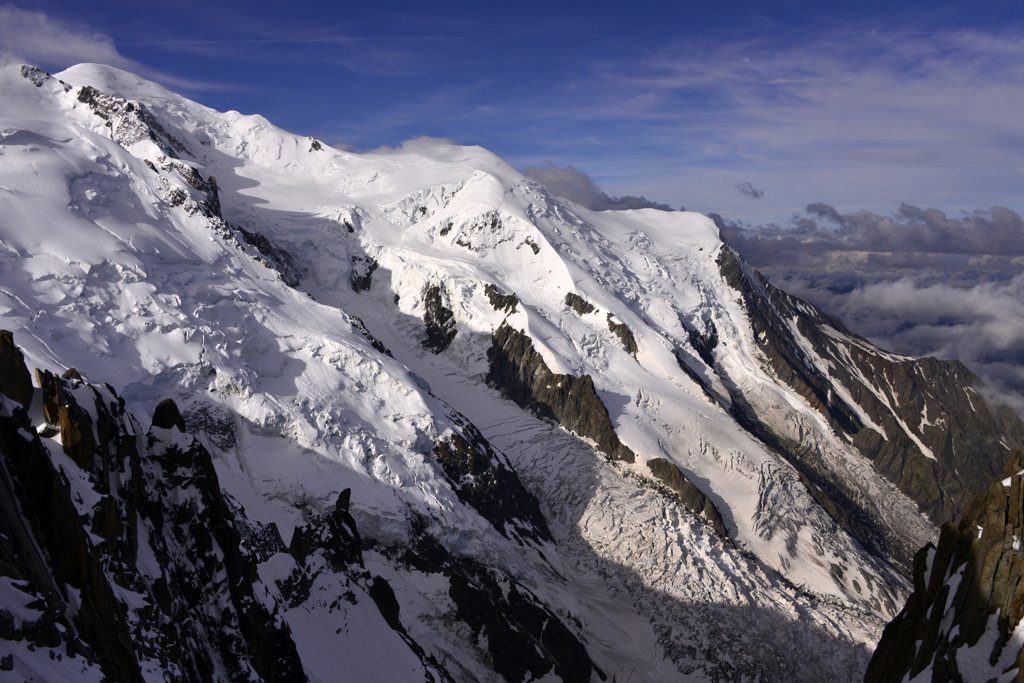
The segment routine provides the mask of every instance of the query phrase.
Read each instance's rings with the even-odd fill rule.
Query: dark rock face
[[[565,300],[566,304],[580,315],[588,315],[596,310],[594,306],[583,298],[574,293],[570,292],[566,296]]]
[[[692,329],[688,330],[688,337],[691,345],[705,363],[710,367],[714,367],[715,363],[713,352],[719,342],[717,330],[712,320],[708,322],[708,330],[704,334]]]
[[[341,592],[334,595],[333,609],[342,601],[356,605],[358,600],[354,590],[365,590],[387,624],[401,635],[402,640],[419,659],[426,670],[426,680],[449,683],[453,680],[447,670],[412,639],[401,622],[400,605],[391,586],[383,577],[371,575],[363,565],[363,541],[349,512],[351,489],[345,489],[339,495],[331,513],[321,516],[310,510],[310,523],[295,529],[288,551],[296,561],[296,567],[287,579],[277,581],[277,586],[290,608],[298,607],[310,599],[319,579],[330,581],[331,576],[342,579]]]
[[[449,581],[449,596],[455,606],[455,617],[469,627],[472,641],[479,642],[482,637],[494,671],[508,681],[538,680],[551,673],[567,683],[588,683],[595,670],[584,645],[570,626],[527,588],[511,577],[466,558],[453,556],[420,528],[411,546],[396,550],[384,548],[377,549],[402,565],[430,574],[443,574]]]
[[[475,426],[453,415],[462,433],[454,433],[446,439],[438,442],[434,449],[434,456],[441,465],[447,479],[461,501],[476,510],[506,537],[516,539],[522,544],[524,540],[551,541],[551,535],[536,498],[527,490],[504,455],[495,451]]]
[[[711,500],[692,483],[685,476],[676,466],[667,460],[659,458],[646,461],[653,475],[663,482],[668,488],[676,494],[684,507],[706,521],[724,538],[730,538],[727,530],[719,512]]]
[[[380,576],[374,576],[369,591],[370,596],[378,607],[385,620],[393,630],[404,632],[400,619],[400,606],[393,590],[388,582]]]
[[[13,333],[7,330],[0,330],[0,388],[5,396],[27,408],[30,404],[34,389],[22,353],[15,345],[13,339]]]
[[[904,358],[881,351],[808,303],[779,291],[746,265],[726,245],[719,256],[720,271],[727,282],[741,294],[759,345],[776,377],[794,389],[827,419],[832,428],[870,459],[878,472],[898,486],[934,521],[940,523],[962,515],[971,496],[984,490],[1010,457],[1010,447],[1024,446],[1024,426],[1008,408],[992,411],[974,388],[980,380],[959,362]],[[817,360],[801,349],[810,346]],[[840,386],[849,400],[835,390]]]
[[[281,683],[307,680],[287,619],[288,610],[310,599],[320,578],[340,588],[334,604],[372,601],[425,668],[427,681],[452,681],[446,670],[409,637],[400,623],[398,602],[384,579],[372,577],[362,564],[362,541],[349,510],[350,490],[341,491],[330,514],[305,509],[306,525],[297,527],[287,548],[275,525],[247,520],[244,509],[221,491],[210,452],[185,431],[187,424],[174,400],[160,402],[146,436],[112,388],[84,383],[76,371],[61,377],[37,369],[46,417],[60,424],[60,436],[76,462],[55,466],[40,432],[58,433],[52,423],[35,429],[25,409],[5,399],[0,409],[0,576],[17,580],[26,598],[16,614],[0,608],[0,639],[28,641],[32,648],[49,648],[51,659],[84,657],[111,681],[142,683],[144,671],[159,670],[169,683],[259,681]],[[261,583],[257,565],[284,551],[296,559],[290,577],[276,581],[276,594]],[[0,393],[11,392],[22,373],[0,378]],[[514,492],[517,481],[500,472],[494,479]],[[188,414],[207,427],[208,415]],[[479,442],[473,445],[485,457],[493,455]],[[0,670],[11,670],[15,663],[3,660]],[[522,524],[517,516],[509,524]]]
[[[318,550],[322,552],[329,568],[335,571],[340,571],[350,566],[362,566],[362,541],[348,509],[351,490],[346,488],[336,500],[335,507],[331,514],[307,526],[296,527],[288,550],[300,565],[306,564],[307,558]]]
[[[428,289],[424,298],[424,323],[426,327],[426,338],[422,341],[422,345],[433,353],[438,354],[444,351],[450,346],[457,334],[457,330],[452,310],[445,306],[445,299],[439,285],[433,285]]]
[[[998,680],[1024,681],[1024,654],[1020,639],[1010,639],[1024,613],[1024,553],[1020,550],[1024,533],[1024,459],[1020,450],[1015,452],[1003,473],[1004,478],[992,484],[986,492],[973,498],[960,524],[944,523],[938,547],[928,544],[914,557],[914,590],[901,613],[886,627],[864,678],[867,683],[895,683],[909,677],[915,680],[935,683]]]
[[[187,430],[185,422],[175,402],[171,399],[165,399],[156,406],[152,421],[152,426],[168,430],[176,427],[178,431],[184,434]]]
[[[234,227],[235,232],[240,236],[243,241],[258,250],[269,265],[277,271],[282,281],[291,287],[297,287],[308,272],[291,253],[270,241],[266,236],[259,232],[251,232],[239,227]],[[369,278],[366,282],[366,289],[369,289]],[[367,291],[357,289],[355,291]]]
[[[258,578],[252,556],[242,546],[236,518],[221,492],[209,453],[200,443],[180,433],[185,425],[174,402],[163,402],[154,417],[154,430],[140,442],[141,430],[112,389],[38,371],[44,388],[44,403],[55,404],[63,442],[80,471],[66,475],[55,468],[46,449],[23,408],[0,416],[0,533],[8,546],[0,571],[21,577],[41,599],[42,616],[33,622],[11,623],[10,637],[34,637],[37,646],[62,647],[69,657],[78,653],[97,663],[111,681],[143,681],[140,661],[158,662],[174,681],[223,680],[306,681],[288,626],[273,617],[253,590]],[[117,597],[127,591],[137,594],[139,603],[129,608]],[[83,485],[92,489],[87,503],[75,490]],[[93,402],[93,421],[81,403]]]
[[[305,681],[302,666],[288,627],[275,620],[255,594],[254,585],[259,579],[253,558],[243,551],[234,515],[221,492],[211,457],[200,442],[192,440],[190,448],[182,449],[171,435],[171,429],[160,429],[154,417],[154,430],[147,437],[151,458],[146,464],[148,486],[156,495],[145,499],[140,507],[141,515],[153,524],[156,538],[151,538],[155,556],[165,570],[164,578],[172,597],[157,602],[171,614],[189,614],[194,625],[214,647],[214,652],[196,658],[192,665],[199,676],[210,663],[202,660],[216,658],[238,679],[251,675],[250,671],[264,681]],[[175,430],[184,424],[176,407],[164,410]],[[182,492],[192,492],[192,496],[182,496]]]
[[[625,323],[617,323],[613,320],[613,316],[610,312],[607,316],[607,321],[610,331],[616,335],[620,340],[625,350],[635,357],[638,351],[638,347],[633,334],[629,328]]]
[[[29,623],[11,619],[6,630],[13,640],[36,640],[36,646],[56,648],[64,641],[65,652],[72,657],[77,653],[98,664],[110,680],[142,683],[142,673],[132,645],[131,630],[115,598],[96,549],[71,498],[68,481],[53,465],[25,410],[20,408],[0,417],[0,531],[5,545],[0,573],[26,582],[26,591],[39,597],[40,618]],[[76,591],[81,602],[77,610],[73,608],[69,588]],[[63,628],[58,638],[53,638],[53,624],[60,624]]]
[[[605,405],[597,394],[591,376],[557,375],[551,372],[541,356],[533,347],[531,339],[523,333],[503,323],[494,334],[491,346],[488,351],[489,369],[486,383],[496,388],[507,398],[541,417],[557,422],[576,434],[593,440],[601,451],[614,460],[633,463],[636,455],[618,439]]]
[[[83,86],[78,93],[77,100],[90,108],[95,115],[105,120],[110,130],[111,138],[123,146],[128,147],[141,140],[148,139],[157,144],[165,153],[193,155],[185,144],[167,132],[159,122],[143,104],[103,93],[90,86]]]
[[[353,291],[360,292],[364,292],[369,291],[372,285],[372,274],[379,266],[375,259],[370,257],[352,256],[352,269],[350,277],[350,283]]]
[[[501,294],[493,284],[486,284],[484,291],[488,298],[493,308],[497,311],[503,311],[509,314],[515,313],[519,302],[518,297],[514,294]]]
[[[349,320],[353,327],[357,329],[372,346],[377,351],[393,358],[393,355],[387,347],[372,335],[361,319],[355,316],[349,316]]]

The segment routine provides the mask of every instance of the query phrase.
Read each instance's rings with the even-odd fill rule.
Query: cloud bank
[[[642,196],[638,197],[630,196],[612,197],[604,192],[583,172],[576,169],[571,165],[565,168],[550,165],[542,168],[529,166],[523,174],[528,178],[542,184],[553,194],[595,211],[651,208],[664,211],[672,211],[670,206],[649,200]]]
[[[814,203],[782,225],[748,226],[713,216],[726,239],[777,286],[814,303],[881,347],[903,354],[961,360],[984,380],[995,398],[1024,415],[1024,221],[1018,213],[1002,206],[951,217],[941,211],[904,204],[893,215],[885,216],[862,210],[843,214],[828,204]]]

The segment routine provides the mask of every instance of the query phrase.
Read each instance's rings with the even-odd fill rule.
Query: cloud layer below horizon
[[[905,204],[890,217],[864,211],[842,214],[830,205],[817,203],[792,216],[785,225],[749,226],[715,217],[726,240],[775,285],[818,306],[881,347],[902,354],[960,360],[983,378],[993,397],[1024,415],[1024,220],[1014,211],[1001,206],[951,217],[936,209],[923,209]]]

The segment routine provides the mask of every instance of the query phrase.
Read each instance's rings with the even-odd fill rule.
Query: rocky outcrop
[[[243,551],[235,517],[222,494],[210,454],[200,442],[189,437],[182,441],[184,422],[173,403],[164,402],[154,417],[153,428],[146,438],[151,457],[146,462],[148,492],[139,511],[143,519],[150,522],[157,538],[151,540],[155,555],[162,568],[172,597],[161,605],[171,614],[188,614],[203,638],[215,646],[214,656],[237,677],[255,675],[263,681],[305,681],[300,660],[288,627],[274,618],[257,596],[254,588],[259,579],[253,559]],[[194,662],[195,672],[200,675],[207,664],[198,656]]]
[[[5,396],[27,408],[30,404],[34,389],[21,351],[14,345],[12,332],[5,330],[0,330],[0,390]]]
[[[362,335],[371,345],[375,350],[388,356],[393,358],[393,354],[383,343],[376,339],[365,325],[361,318],[354,316],[349,316],[349,321],[354,328],[359,331]]]
[[[638,346],[635,340],[633,333],[625,323],[615,322],[612,314],[608,312],[607,319],[609,330],[618,337],[624,348],[627,352],[635,357],[638,351]]]
[[[265,260],[267,265],[277,271],[282,281],[291,287],[298,287],[308,271],[290,252],[275,244],[260,232],[251,232],[239,227],[234,227],[235,233],[240,236],[243,241],[256,249]],[[370,280],[372,269],[367,270],[365,285],[368,291]],[[354,280],[353,287],[356,291],[366,291],[357,288]],[[360,286],[364,283],[360,280]]]
[[[436,444],[433,452],[447,479],[461,501],[476,510],[506,537],[516,539],[522,544],[524,540],[551,541],[551,536],[537,500],[525,487],[504,455],[496,452],[475,426],[453,415],[462,433],[454,432]]]
[[[447,296],[442,294],[442,288],[438,285],[432,285],[427,290],[424,297],[424,314],[423,319],[426,329],[426,336],[421,344],[433,353],[438,354],[444,351],[450,346],[457,334],[457,330],[452,310],[445,305]]]
[[[519,301],[518,297],[514,294],[503,294],[499,292],[495,285],[488,283],[484,288],[484,292],[487,296],[494,310],[511,314],[516,312]]]
[[[636,455],[618,439],[606,407],[597,393],[590,375],[579,377],[551,372],[541,356],[533,347],[532,340],[522,332],[504,323],[494,332],[491,346],[488,351],[489,371],[486,380],[489,385],[496,388],[507,398],[542,418],[551,420],[580,436],[594,440],[599,450],[612,459],[633,463]]]
[[[170,156],[181,154],[193,155],[183,142],[169,133],[143,104],[103,93],[90,86],[83,86],[78,92],[77,101],[87,106],[95,115],[104,120],[110,131],[111,138],[126,148],[142,140],[149,139]]]
[[[596,310],[594,306],[582,297],[570,291],[565,298],[565,303],[579,315],[583,316],[591,313]]]
[[[865,676],[866,683],[890,683],[911,679],[925,683],[987,681],[1024,681],[1024,626],[1020,622],[1024,612],[1024,552],[1020,551],[1024,533],[1024,458],[1018,449],[1005,468],[1002,479],[990,485],[987,491],[973,498],[960,524],[944,523],[937,547],[929,543],[914,557],[914,592],[899,615],[886,627]]]
[[[714,350],[717,346],[719,341],[717,328],[715,327],[714,322],[709,320],[707,324],[707,330],[703,334],[694,329],[688,329],[688,337],[690,344],[704,362],[710,368],[714,368],[715,364]]]
[[[51,651],[50,657],[84,658],[100,668],[109,681],[143,681],[142,670],[162,670],[167,681],[231,680],[306,681],[288,625],[271,613],[255,588],[259,583],[254,557],[243,543],[239,529],[251,526],[237,516],[222,494],[210,455],[200,442],[183,433],[185,422],[173,401],[164,401],[156,408],[150,433],[140,439],[143,430],[124,409],[124,402],[109,386],[86,385],[74,371],[61,378],[45,371],[36,371],[43,390],[44,418],[58,423],[35,428],[26,410],[8,401],[0,412],[0,544],[4,549],[0,575],[15,579],[37,600],[14,612],[0,609],[0,638],[24,640]],[[40,433],[60,434],[63,447],[73,461],[56,467]],[[11,391],[10,382],[3,380],[0,390]]]
[[[7,546],[2,574],[24,582],[26,591],[38,596],[38,618],[27,620],[12,618],[9,639],[35,641],[35,645],[72,658],[80,654],[98,665],[110,680],[142,682],[142,672],[132,644],[132,632],[101,563],[101,553],[73,501],[69,479],[54,466],[25,409],[6,402],[0,416],[0,531]],[[120,489],[130,497],[135,482],[129,461]],[[96,505],[109,517],[117,515],[102,495]],[[130,556],[133,546],[129,544],[110,555]],[[103,531],[114,526],[109,519],[96,530]],[[98,485],[109,485],[109,478]]]
[[[336,586],[333,600],[351,605],[368,599],[421,661],[431,680],[451,681],[448,671],[408,636],[395,592],[384,578],[371,575],[363,565],[363,540],[349,511],[351,491],[341,491],[328,513],[304,507],[305,524],[296,527],[287,546],[275,527],[247,519],[244,509],[221,491],[211,455],[201,442],[186,433],[187,421],[172,399],[159,402],[146,435],[111,387],[88,384],[73,370],[61,377],[37,369],[45,416],[56,424],[34,426],[23,408],[5,398],[0,420],[0,576],[18,580],[35,616],[0,606],[0,639],[26,640],[61,657],[93,663],[109,680],[142,682],[144,671],[161,671],[167,681],[306,681],[305,672],[287,621],[291,609],[304,613],[326,586]],[[406,552],[414,566],[449,578],[453,613],[485,648],[496,671],[511,681],[553,673],[567,681],[590,681],[591,661],[576,633],[524,586],[495,570],[451,555],[425,532]],[[435,445],[434,458],[457,494],[507,537],[544,546],[552,539],[536,499],[523,486],[508,461],[468,422],[453,412],[454,430]],[[74,472],[55,467],[40,432],[60,435]],[[257,565],[270,561],[282,568],[281,552],[294,560],[289,572],[279,573],[270,592],[262,585]],[[13,366],[0,377],[0,394],[12,394],[28,372]],[[7,358],[22,359],[10,343]]]
[[[742,261],[727,245],[723,247],[718,260],[721,275],[740,293],[761,351],[775,376],[799,394],[830,423],[832,429],[871,460],[876,470],[899,487],[937,524],[962,516],[972,495],[982,492],[1002,469],[1013,447],[1024,446],[1024,425],[1008,408],[991,409],[975,389],[981,381],[958,361],[906,358],[881,351],[809,303],[778,290]],[[794,463],[813,479],[812,473],[795,459]]]
[[[703,519],[724,538],[730,538],[720,513],[711,500],[692,483],[685,476],[676,465],[662,458],[647,460],[647,465],[653,475],[672,491],[681,504],[699,518]]]
[[[340,493],[330,514],[307,526],[296,527],[288,550],[300,565],[305,565],[308,557],[318,550],[322,551],[329,567],[335,571],[340,571],[350,566],[362,566],[362,542],[354,520],[349,512],[351,489],[345,489]]]
[[[491,210],[477,218],[469,224],[462,226],[454,243],[471,251],[480,252],[490,244],[493,244],[492,240],[504,230],[499,210]],[[507,241],[499,236],[498,241]],[[445,231],[441,231],[442,236],[448,233]]]
[[[353,291],[361,293],[369,291],[372,285],[372,277],[373,273],[379,266],[376,260],[371,257],[352,256],[352,268],[350,276],[350,283]]]
[[[470,639],[486,651],[492,670],[507,681],[544,680],[551,674],[566,683],[588,683],[595,673],[601,681],[607,679],[592,663],[583,642],[571,625],[572,621],[557,614],[525,586],[512,577],[468,558],[454,556],[422,529],[422,522],[414,530],[413,542],[402,548],[374,547],[396,563],[429,575],[443,575],[449,584],[448,595],[454,607],[451,618],[466,624]]]

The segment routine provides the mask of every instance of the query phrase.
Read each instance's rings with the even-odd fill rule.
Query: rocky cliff
[[[960,524],[944,523],[938,545],[927,544],[914,558],[914,591],[899,615],[886,627],[866,674],[865,683],[885,683],[909,680],[933,683],[987,681],[1024,682],[1024,624],[1024,554],[1021,550],[1021,540],[1024,536],[1024,452],[1016,450],[999,479],[986,492],[973,498]]]
[[[10,642],[12,653],[0,659],[3,670],[22,674],[38,670],[38,659],[55,661],[63,671],[98,672],[110,680],[142,682],[153,671],[168,681],[307,681],[307,670],[289,622],[297,616],[324,609],[354,617],[367,606],[395,633],[389,647],[407,650],[418,662],[425,681],[449,680],[449,674],[405,632],[396,595],[386,580],[368,573],[363,564],[363,541],[349,512],[351,490],[341,491],[327,515],[309,509],[306,525],[296,526],[287,545],[276,527],[248,519],[243,508],[222,491],[210,452],[190,434],[174,401],[159,402],[146,435],[111,386],[87,384],[74,369],[60,377],[36,369],[36,390],[10,331],[0,331],[0,531],[3,555],[0,561],[0,638]],[[455,558],[422,533],[414,547],[400,551],[419,571],[447,576],[458,618],[491,644],[494,667],[513,681],[555,670],[565,680],[588,681],[592,667],[584,646],[537,597],[512,580],[478,564]],[[462,421],[460,431],[439,442],[433,454],[461,497],[511,539],[547,542],[551,536],[535,499],[472,424]],[[316,643],[302,642],[306,654]]]
[[[111,386],[86,384],[73,370],[60,377],[37,370],[41,391],[24,382],[29,373],[9,331],[0,334],[0,391],[4,396],[0,422],[0,538],[4,550],[0,578],[6,598],[0,612],[0,637],[11,642],[15,653],[4,658],[4,666],[15,675],[37,670],[35,659],[68,660],[65,671],[99,669],[108,680],[140,682],[156,670],[168,681],[306,681],[303,666],[281,608],[260,580],[257,563],[284,546],[275,528],[254,535],[255,524],[222,493],[209,451],[189,434],[174,402],[161,402],[145,435]],[[339,498],[336,513],[311,530],[298,529],[291,543],[297,566],[281,586],[310,582],[309,556],[323,553],[332,571],[366,591],[373,585],[361,564],[359,536],[347,511],[347,493]]]
[[[724,248],[718,260],[722,277],[739,293],[763,358],[773,375],[796,392],[827,421],[834,433],[869,459],[875,469],[917,503],[936,525],[963,516],[972,496],[985,490],[1005,465],[1013,448],[1024,446],[1024,425],[1008,407],[991,408],[979,394],[980,379],[959,362],[902,357],[878,349],[809,303],[775,288],[729,248]],[[841,476],[827,467],[815,449],[781,427],[752,394],[725,379],[731,399],[731,412],[746,427],[785,456],[801,473],[813,493],[853,535],[864,543],[886,548],[889,554],[906,562],[913,550],[889,533],[870,504]],[[699,336],[690,340],[702,358],[713,361],[714,336],[705,342]]]

